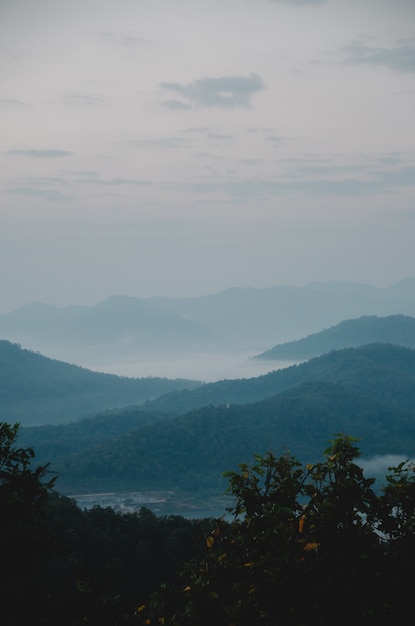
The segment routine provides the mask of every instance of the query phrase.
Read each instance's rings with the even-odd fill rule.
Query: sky
[[[353,280],[383,287],[415,274],[415,6],[414,0],[69,0],[1,0],[0,7],[0,314],[36,300],[56,305],[93,304],[117,293],[134,296],[198,296],[234,287],[268,287],[274,285],[302,285],[312,281]]]

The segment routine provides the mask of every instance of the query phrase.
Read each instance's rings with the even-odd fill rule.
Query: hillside
[[[315,458],[322,442],[329,440],[335,433],[342,432],[362,438],[361,448],[365,455],[402,454],[410,456],[414,453],[415,431],[414,413],[395,409],[338,385],[327,383],[306,383],[296,388],[251,405],[235,405],[228,407],[206,407],[166,421],[159,420],[112,440],[72,455],[65,455],[52,459],[51,468],[59,474],[57,488],[64,492],[106,491],[158,489],[199,493],[205,490],[222,490],[226,485],[221,471],[236,469],[238,463],[252,459],[254,453],[273,451],[277,456],[287,449],[295,451],[296,456],[305,462]]]
[[[372,343],[390,343],[415,349],[415,318],[402,315],[393,315],[388,317],[365,316],[355,319],[343,321],[339,324],[301,339],[280,344],[254,357],[258,359],[271,360],[306,360],[330,351],[350,347],[355,347]]]
[[[19,421],[23,425],[37,425],[67,421],[107,409],[143,403],[173,390],[198,387],[199,382],[179,379],[149,378],[133,379],[95,372],[73,365],[48,358],[28,350],[23,349],[18,345],[2,340],[0,344],[0,420],[11,422]]]
[[[52,459],[80,452],[96,446],[105,444],[149,424],[153,424],[158,420],[167,419],[166,416],[142,410],[141,406],[107,410],[91,417],[80,419],[74,422],[36,426],[28,426],[20,428],[18,437],[20,447],[33,447],[36,451],[36,461],[40,464],[46,464]]]
[[[226,487],[220,472],[235,468],[238,463],[251,459],[254,453],[264,453],[269,450],[279,455],[285,448],[292,449],[304,462],[314,458],[323,442],[339,431],[362,438],[361,449],[365,455],[402,454],[412,458],[415,452],[415,350],[380,344],[333,352],[301,365],[267,375],[270,390],[273,382],[274,392],[262,400],[242,404],[212,403],[169,418],[155,410],[146,417],[139,413],[128,418],[116,412],[106,416],[107,425],[100,428],[99,421],[85,420],[76,425],[59,427],[61,437],[70,439],[71,451],[65,443],[59,444],[58,428],[44,428],[42,458],[50,452],[51,468],[59,473],[58,489],[67,492],[118,490],[170,489],[195,492]],[[23,429],[25,445],[37,445],[29,430]],[[254,389],[260,379],[236,382]],[[89,447],[81,445],[83,427]]]
[[[334,351],[306,362],[283,369],[277,370],[256,378],[221,381],[204,385],[192,390],[176,391],[158,398],[147,405],[150,410],[166,413],[180,414],[193,409],[211,405],[216,406],[236,403],[240,404],[256,402],[306,382],[327,381],[353,387],[361,393],[371,395],[376,394],[381,398],[393,395],[395,401],[405,408],[409,409],[415,406],[415,350],[387,344],[372,344],[365,346]],[[404,392],[401,399],[397,393],[401,387]]]

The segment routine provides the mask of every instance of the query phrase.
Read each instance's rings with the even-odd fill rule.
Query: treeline
[[[0,422],[0,552],[1,556],[0,579],[0,600],[3,626],[27,626],[31,624],[47,626],[79,626],[86,624],[97,626],[112,626],[135,623],[135,610],[159,585],[173,582],[179,569],[185,562],[202,556],[204,549],[204,536],[211,531],[212,520],[189,520],[179,516],[156,517],[150,510],[143,508],[137,513],[125,514],[116,513],[113,509],[96,507],[90,510],[81,510],[71,499],[58,495],[46,466],[33,467],[33,450],[16,447],[17,428]]]
[[[280,622],[286,626],[326,625],[335,619],[338,623],[376,626],[399,618],[411,624],[415,616],[415,602],[413,598],[415,546],[415,477],[413,465],[405,461],[390,470],[382,491],[374,491],[374,479],[366,477],[355,459],[360,455],[353,438],[340,434],[332,440],[321,461],[303,464],[287,452],[276,458],[273,454],[257,455],[251,465],[244,463],[227,475],[232,504],[229,519],[189,521],[177,516],[158,518],[147,509],[124,515],[98,507],[83,512],[70,500],[56,493],[46,465],[33,468],[33,451],[15,446],[18,427],[0,423],[0,553],[0,598],[3,626],[57,626],[142,626],[212,626],[271,626]]]

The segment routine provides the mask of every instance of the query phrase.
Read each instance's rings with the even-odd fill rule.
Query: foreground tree
[[[18,447],[17,440],[19,427],[0,422],[0,588],[1,626],[82,626],[129,626],[136,622],[134,612],[137,597],[146,596],[163,581],[174,581],[178,567],[196,555],[203,556],[203,538],[211,526],[211,520],[187,520],[178,516],[158,517],[144,507],[139,512],[120,514],[109,508],[95,507],[89,511],[81,510],[73,500],[61,496],[54,490],[55,478],[50,475],[48,466],[35,466],[33,449]]]
[[[353,438],[339,435],[330,444],[322,462],[303,466],[290,453],[277,458],[270,454],[255,457],[254,466],[241,464],[238,472],[229,473],[229,491],[235,500],[232,521],[219,520],[216,527],[206,539],[206,553],[203,561],[192,563],[183,571],[177,585],[163,588],[153,596],[148,605],[141,605],[137,613],[138,622],[144,624],[251,626],[262,624],[304,625],[329,623],[378,624],[380,620],[395,619],[397,614],[409,619],[415,617],[415,605],[411,593],[415,580],[415,481],[413,468],[408,462],[392,469],[382,492],[374,491],[374,479],[366,478],[356,461],[359,451]]]
[[[47,538],[41,531],[42,524],[41,519],[43,505],[52,489],[55,479],[48,477],[48,466],[42,466],[32,469],[34,453],[31,448],[24,449],[17,447],[16,442],[19,426],[0,422],[0,587],[3,624],[16,624],[29,623],[31,612],[30,606],[36,603],[39,590],[36,577],[42,542]],[[23,598],[21,590],[26,590]]]

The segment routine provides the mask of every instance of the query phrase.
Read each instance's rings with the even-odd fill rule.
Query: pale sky
[[[415,0],[0,0],[0,104],[1,126],[0,171],[0,314],[35,300],[58,305],[93,304],[113,294],[187,296],[218,292],[230,286],[266,287],[283,284],[301,285],[314,280],[352,280],[385,286],[415,273]]]

